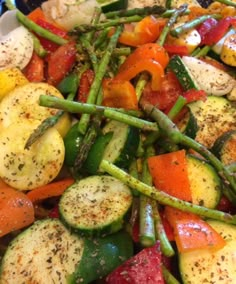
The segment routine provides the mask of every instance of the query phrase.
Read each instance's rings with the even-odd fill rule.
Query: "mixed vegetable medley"
[[[153,1],[125,0],[49,0],[25,15],[8,0],[6,4],[8,9],[0,18],[0,256],[0,284],[69,283],[149,284],[176,283],[235,283],[236,273],[236,82],[236,0],[212,1],[207,7],[196,1],[158,0]]]

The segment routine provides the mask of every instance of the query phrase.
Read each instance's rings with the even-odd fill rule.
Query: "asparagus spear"
[[[162,271],[164,279],[166,284],[180,284],[180,283],[170,272],[163,264],[162,266]]]
[[[157,201],[161,204],[171,206],[180,210],[193,213],[201,216],[221,221],[231,224],[236,224],[236,215],[231,215],[231,214],[216,210],[193,204],[179,199],[169,195],[162,191],[152,186],[150,186],[133,177],[126,172],[114,165],[108,161],[102,159],[100,166],[101,169],[109,174],[114,177],[117,178],[132,188],[147,196]]]
[[[236,7],[236,3],[234,1],[226,0],[212,0],[215,2],[220,2],[220,3],[234,7]]]
[[[192,29],[202,23],[208,19],[212,18],[216,19],[220,19],[222,16],[219,14],[215,14],[213,15],[204,15],[202,16],[187,22],[180,26],[176,27],[176,28],[171,30],[170,34],[175,37],[177,37],[183,33],[184,33]]]
[[[90,89],[87,101],[87,103],[95,103],[97,98],[98,93],[101,87],[101,83],[104,76],[106,72],[106,69],[108,65],[113,51],[117,43],[120,34],[122,30],[122,26],[118,26],[114,34],[111,38],[107,47],[107,49],[104,55],[101,60],[99,65],[96,69],[97,73],[96,71],[95,77]],[[87,133],[86,132],[90,117],[88,114],[83,114],[80,119],[78,127],[79,127],[79,131],[83,134]]]
[[[76,102],[69,101],[55,97],[45,95],[41,95],[39,103],[42,106],[51,107],[64,110],[71,113],[83,113],[92,114],[101,113],[107,118],[113,119],[141,129],[145,131],[153,131],[158,132],[159,130],[156,123],[141,119],[135,116],[140,115],[140,112],[130,110],[129,111],[122,109],[118,109],[100,106],[93,104],[87,104]]]
[[[16,16],[20,23],[29,29],[29,30],[34,32],[42,37],[47,39],[59,45],[63,45],[67,43],[69,41],[65,39],[43,28],[35,23],[26,16],[21,12],[18,10],[17,9]]]
[[[99,31],[108,28],[108,27],[119,26],[126,23],[131,23],[140,21],[143,18],[140,16],[137,15],[133,16],[115,19],[103,22],[101,22],[97,24],[90,24],[92,25],[86,24],[80,25],[76,27],[69,32],[70,35],[75,35],[92,31]]]
[[[215,157],[207,148],[197,142],[193,139],[187,136],[180,132],[176,125],[161,111],[156,108],[151,104],[145,101],[141,101],[140,104],[144,111],[156,121],[157,121],[161,131],[163,135],[169,138],[172,143],[181,144],[189,148],[193,149],[204,157],[211,162],[211,163],[223,177],[227,184],[228,182],[235,194],[236,194],[236,181],[234,177],[230,171],[222,164],[220,160]]]
[[[113,11],[105,13],[106,18],[124,17],[126,17],[138,15],[142,16],[151,15],[155,14],[160,15],[165,12],[166,12],[166,9],[164,7],[156,5],[152,6],[147,6],[143,8],[126,9],[117,11]]]

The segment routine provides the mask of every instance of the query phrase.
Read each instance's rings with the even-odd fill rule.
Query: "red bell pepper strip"
[[[143,249],[140,252],[129,259],[117,268],[106,277],[106,283],[111,284],[124,284],[128,283],[137,284],[142,284],[146,283],[151,284],[165,284],[163,277],[161,268],[162,260],[162,256],[160,250],[160,245],[158,241],[155,246]]]
[[[119,38],[119,42],[126,45],[137,47],[137,46],[156,41],[165,25],[166,21],[166,19],[156,19],[155,17],[151,16],[147,16],[139,22],[133,25],[125,25],[125,29],[124,30],[121,34]]]
[[[95,75],[93,70],[92,69],[88,69],[84,71],[81,76],[80,81],[77,97],[77,99],[79,102],[86,103],[90,88],[94,79]]]
[[[187,91],[182,94],[183,97],[187,100],[186,103],[194,102],[195,101],[200,100],[205,101],[207,99],[207,95],[205,91],[203,90],[201,90],[191,89]]]
[[[134,86],[128,81],[127,80],[113,79],[104,79],[102,84],[103,94],[103,98],[102,105],[109,107],[111,107],[137,110],[138,108],[138,101]]]
[[[66,44],[59,47],[56,51],[49,55],[48,59],[47,76],[47,82],[52,85],[57,86],[61,80],[65,77],[72,68],[76,61],[76,45],[74,42],[70,42]]]
[[[228,30],[231,25],[236,25],[236,18],[234,17],[229,17],[226,17],[218,21],[218,23],[206,33],[204,38],[201,43],[205,45],[209,45],[210,46],[216,44],[225,34]]]
[[[200,34],[201,40],[201,44],[203,43],[207,34],[212,28],[216,26],[218,22],[217,20],[213,18],[210,18],[208,19],[201,24],[196,28],[199,34]]]
[[[23,73],[27,79],[31,82],[43,82],[45,78],[44,75],[44,69],[45,67],[44,60],[38,56],[34,51],[32,57],[32,58],[25,68],[24,67]]]
[[[174,55],[185,56],[185,55],[189,55],[189,52],[187,46],[174,45],[168,44],[164,44],[164,47],[165,49],[168,53],[170,57]]]

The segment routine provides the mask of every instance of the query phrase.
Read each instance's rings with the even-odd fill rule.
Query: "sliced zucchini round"
[[[63,284],[67,284],[67,276],[74,273],[76,265],[80,262],[84,248],[84,240],[77,235],[68,230],[58,219],[45,219],[36,222],[30,227],[14,239],[8,247],[2,261],[0,272],[0,283],[7,283],[15,284],[24,283],[42,283],[53,284],[58,283]]]
[[[132,203],[132,193],[128,186],[117,179],[110,176],[100,175],[102,176],[91,176],[76,182],[65,191],[62,196],[59,203],[59,210],[62,220],[69,226],[82,233],[89,235],[96,235],[113,233],[121,229],[123,222],[123,218],[129,209]]]
[[[209,208],[215,208],[218,204],[220,200],[221,194],[221,181],[217,173],[213,167],[208,163],[206,161],[191,155],[187,155],[187,164],[188,174],[192,196],[192,203]]]
[[[103,154],[103,159],[104,159],[122,168],[128,168],[132,160],[135,155],[138,148],[140,137],[139,130],[132,126],[113,120],[111,120],[106,124],[102,130],[103,134],[110,132],[114,133],[113,134],[112,138],[106,147]]]
[[[6,183],[15,188],[21,190],[30,190],[49,183],[57,176],[62,167],[64,160],[64,156],[65,150],[63,140],[58,131],[54,128],[49,129],[34,143],[27,150],[25,147],[26,142],[34,130],[38,127],[39,123],[38,121],[33,121],[22,119],[22,121],[17,123],[12,124],[8,127],[1,131],[0,140],[0,176]]]
[[[179,254],[179,264],[181,277],[184,284],[207,283],[205,284],[218,283],[231,284],[235,283],[236,275],[235,257],[236,253],[236,226],[234,225],[223,223],[219,221],[212,220],[208,222],[217,232],[221,234],[226,241],[226,245],[221,249],[215,251],[204,249]]]
[[[212,152],[221,160],[224,165],[228,165],[233,163],[236,162],[236,130],[232,130],[226,132],[219,137],[218,138],[215,142],[212,148]]]
[[[213,145],[216,139],[224,133],[230,130],[236,129],[236,109],[234,105],[228,100],[224,97],[208,96],[206,101],[199,101],[193,102],[188,105],[197,122],[198,128],[197,134],[195,140],[210,149]]]

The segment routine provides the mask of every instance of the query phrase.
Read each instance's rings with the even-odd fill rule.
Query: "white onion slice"
[[[32,56],[33,50],[33,39],[29,31],[18,22],[16,16],[16,10],[11,10],[13,11],[8,11],[3,14],[0,19],[0,70],[10,68],[17,67],[22,70],[29,62]]]

